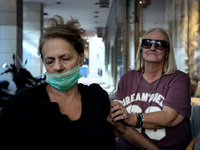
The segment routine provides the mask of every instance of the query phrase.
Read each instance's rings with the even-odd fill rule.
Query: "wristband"
[[[135,113],[137,118],[137,121],[135,126],[132,127],[136,128],[142,128],[143,126],[144,118],[143,113]]]

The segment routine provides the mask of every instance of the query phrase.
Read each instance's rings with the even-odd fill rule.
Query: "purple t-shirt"
[[[149,84],[143,77],[140,71],[131,70],[133,71],[129,71],[123,75],[119,82],[117,91],[115,95],[115,99],[122,103],[126,108],[129,113],[133,113],[137,112],[148,113],[162,110],[164,105],[172,108],[185,117],[184,121],[177,125],[173,127],[166,128],[153,130],[147,129],[137,129],[138,131],[148,138],[155,144],[161,148],[166,149],[170,148],[175,149],[185,149],[188,143],[190,132],[189,124],[189,120],[191,112],[190,97],[190,78],[184,73],[180,71],[176,71],[174,74],[168,75],[164,75],[159,79]],[[117,138],[116,141],[119,149],[133,149],[134,146],[121,138]]]

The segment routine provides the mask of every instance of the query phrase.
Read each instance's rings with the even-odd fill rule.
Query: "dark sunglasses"
[[[158,40],[148,39],[144,39],[143,38],[141,47],[147,49],[151,48],[152,44],[154,44],[156,49],[160,50],[164,50],[168,48],[168,42],[164,40]]]

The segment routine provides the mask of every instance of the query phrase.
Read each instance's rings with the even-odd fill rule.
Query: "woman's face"
[[[143,57],[145,61],[145,62],[158,63],[162,63],[164,60],[165,55],[166,51],[167,50],[160,50],[155,47],[155,44],[151,44],[153,45],[149,48],[142,48],[142,51]],[[167,41],[165,35],[161,32],[157,31],[153,31],[149,33],[145,36],[144,40],[145,39],[159,40],[163,40]]]
[[[67,71],[72,69],[78,65],[78,63],[81,67],[83,64],[84,58],[84,54],[81,54],[79,55],[72,45],[71,44],[71,43],[61,38],[50,38],[52,39],[48,39],[44,44],[42,50],[43,58],[45,67],[47,72],[50,73],[54,74],[55,73],[59,73]]]

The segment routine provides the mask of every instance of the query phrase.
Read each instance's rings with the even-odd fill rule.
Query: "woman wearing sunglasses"
[[[176,150],[185,150],[189,142],[190,132],[189,121],[191,109],[190,100],[190,79],[186,74],[178,70],[176,64],[172,44],[168,35],[163,29],[158,28],[154,28],[144,34],[138,49],[134,70],[129,71],[123,75],[119,82],[117,91],[115,95],[115,101],[111,103],[111,108],[108,120],[115,126],[117,138],[116,139],[118,150],[127,150],[143,148],[147,149],[148,140],[158,148],[163,150],[167,150],[171,149]],[[154,149],[153,147],[148,149]]]

